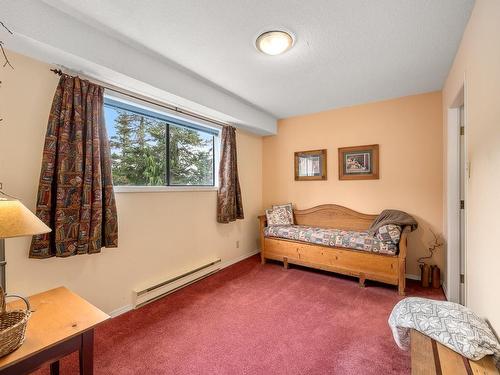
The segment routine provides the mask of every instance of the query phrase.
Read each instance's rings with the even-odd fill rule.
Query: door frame
[[[446,194],[447,199],[446,204],[446,214],[447,248],[446,258],[447,262],[446,279],[446,295],[448,300],[454,302],[460,302],[460,235],[461,231],[460,218],[460,116],[460,106],[464,106],[463,120],[464,124],[464,162],[466,166],[464,181],[464,192],[465,208],[467,208],[468,188],[468,177],[469,171],[468,167],[467,144],[467,107],[466,82],[464,77],[464,82],[451,106],[448,108],[446,130],[447,137]],[[465,209],[464,216],[464,258],[465,276],[467,273],[467,209]],[[467,284],[465,281],[464,290],[464,299],[463,304],[466,305],[468,298]]]

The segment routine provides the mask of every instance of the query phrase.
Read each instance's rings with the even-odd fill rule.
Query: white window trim
[[[151,111],[166,115],[196,124],[200,125],[204,127],[218,131],[220,136],[221,129],[222,131],[222,126],[202,120],[203,119],[194,118],[188,115],[174,111],[166,107],[153,103],[149,101],[143,100],[124,94],[113,91],[105,91],[104,96],[113,99]],[[152,101],[155,99],[149,99]]]
[[[114,92],[110,93],[106,91],[104,95],[110,98],[119,100],[145,109],[167,114],[172,117],[176,117],[180,119],[198,124],[218,131],[218,136],[215,138],[214,151],[215,166],[214,171],[214,186],[171,186],[124,186],[118,185],[114,186],[114,193],[154,193],[177,192],[198,192],[217,191],[219,186],[219,181],[218,179],[219,173],[221,139],[221,131],[222,127],[202,120],[196,119],[186,115],[177,113],[167,108],[151,103],[147,102],[147,105],[142,101],[124,94]]]
[[[219,187],[215,186],[114,186],[114,192],[118,194],[125,193],[154,193],[177,192],[204,192],[217,191]]]

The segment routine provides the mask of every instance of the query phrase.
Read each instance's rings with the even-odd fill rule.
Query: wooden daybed
[[[397,255],[391,255],[379,254],[358,250],[327,246],[286,239],[264,236],[264,231],[267,222],[266,215],[259,216],[260,225],[261,258],[263,265],[267,259],[282,261],[287,269],[289,264],[295,264],[357,277],[362,287],[366,279],[377,281],[398,286],[399,295],[405,295],[405,277],[407,246],[407,235],[410,231],[410,227],[403,228],[399,244],[399,251]],[[303,210],[294,210],[295,225],[300,225],[358,231],[366,231],[377,216],[360,213],[342,206],[331,204],[326,204]]]

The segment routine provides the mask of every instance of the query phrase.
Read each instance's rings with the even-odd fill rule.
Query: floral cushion
[[[400,240],[401,234],[401,227],[397,225],[389,224],[388,225],[384,225],[380,227],[377,231],[376,236],[379,240],[386,242],[391,242],[395,244],[398,244]]]
[[[472,360],[478,360],[487,355],[493,355],[496,365],[500,370],[500,344],[487,322],[479,317],[470,309],[457,303],[445,301],[438,301],[416,297],[410,297],[402,300],[396,304],[389,318],[389,324],[396,342],[399,347],[406,350],[410,349],[410,329],[414,329],[439,342],[443,345]]]
[[[266,210],[266,214],[267,222],[268,226],[276,226],[289,225],[293,224],[293,217],[291,218],[286,208],[281,207],[279,208]]]
[[[326,246],[347,248],[391,255],[396,255],[398,250],[398,245],[390,241],[386,242],[379,239],[375,236],[370,235],[366,232],[360,232],[298,225],[276,225],[266,227],[264,233],[265,237],[272,237],[281,238],[317,244]]]
[[[286,209],[290,219],[290,224],[294,224],[293,210],[292,203],[287,203],[289,204],[277,205],[273,205],[272,208],[273,210],[279,208],[284,208]]]

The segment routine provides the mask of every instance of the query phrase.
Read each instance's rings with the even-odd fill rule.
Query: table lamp
[[[6,197],[0,196],[0,278],[1,288],[0,292],[4,293],[6,285],[5,274],[6,261],[5,260],[5,238],[28,236],[47,233],[52,230],[46,225],[18,200],[0,191],[0,193]]]

